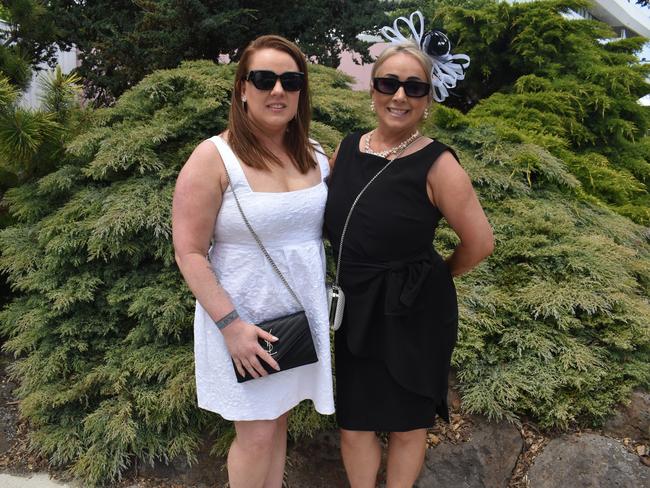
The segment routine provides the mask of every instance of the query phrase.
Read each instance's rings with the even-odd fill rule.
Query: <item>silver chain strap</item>
[[[301,309],[304,309],[296,294],[290,286],[282,273],[262,243],[259,237],[252,227],[245,214],[244,213],[228,172],[228,170],[224,160],[224,167],[229,186],[235,199],[238,209],[247,227],[260,248],[262,252],[271,265],[273,269]]]
[[[421,137],[417,137],[397,153],[396,153],[394,158],[391,160],[378,171],[361,190],[353,202],[345,221],[341,237],[337,262],[334,285],[338,286],[339,282],[339,274],[340,270],[343,246],[344,239],[353,210],[362,195],[378,176],[386,170],[394,161],[398,159],[405,150]]]

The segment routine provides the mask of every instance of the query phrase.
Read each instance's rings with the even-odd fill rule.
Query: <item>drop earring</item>
[[[377,111],[375,109],[375,104],[374,100],[371,100],[370,107],[371,111],[373,112]]]
[[[423,118],[426,119],[427,119],[429,115],[429,111],[428,107],[427,107],[424,112]]]
[[[246,109],[246,105],[247,99],[245,95],[242,95],[241,98],[242,105],[244,110]]]

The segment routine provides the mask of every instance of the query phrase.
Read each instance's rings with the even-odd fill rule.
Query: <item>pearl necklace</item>
[[[393,154],[396,154],[403,150],[416,139],[420,136],[419,130],[417,130],[413,133],[405,140],[399,144],[393,147],[383,151],[375,151],[371,149],[370,144],[371,138],[374,132],[374,129],[366,136],[364,148],[364,152],[370,154],[385,158]]]

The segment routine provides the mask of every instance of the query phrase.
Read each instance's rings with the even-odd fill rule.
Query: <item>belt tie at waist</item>
[[[433,269],[433,263],[436,258],[442,262],[441,257],[430,248],[423,252],[405,259],[386,262],[375,262],[343,261],[341,267],[345,275],[344,286],[344,291],[354,293],[354,288],[361,287],[364,293],[371,293],[374,299],[381,298],[371,291],[384,294],[384,304],[383,311],[385,315],[405,315],[413,305],[421,290],[423,285]],[[376,304],[381,302],[372,300]]]

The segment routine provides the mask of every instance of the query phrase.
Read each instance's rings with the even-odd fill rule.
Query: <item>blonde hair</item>
[[[432,61],[418,46],[415,42],[410,41],[399,44],[390,46],[383,51],[376,60],[372,68],[371,75],[371,79],[375,77],[378,70],[389,58],[397,54],[404,53],[412,56],[419,62],[425,73],[426,81],[430,84],[432,84],[431,72],[432,72]],[[431,93],[428,98],[431,98]]]

